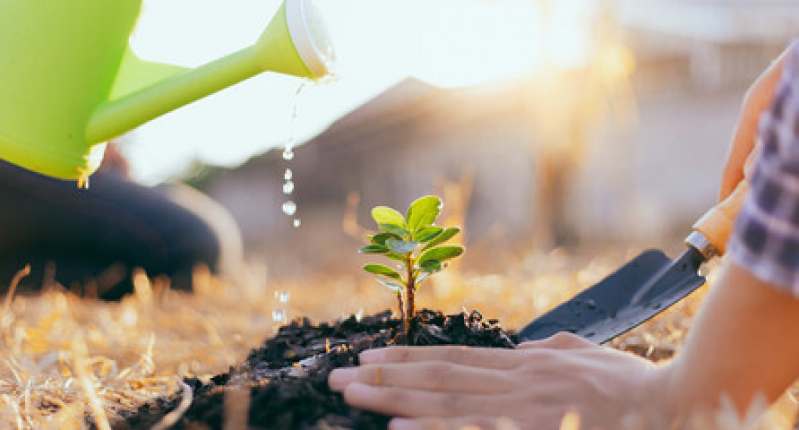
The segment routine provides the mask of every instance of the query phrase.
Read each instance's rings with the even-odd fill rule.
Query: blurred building
[[[628,40],[634,43],[644,65],[649,60],[658,60],[655,64],[671,59],[684,61],[695,84],[702,88],[713,89],[742,81],[747,81],[762,70],[764,64],[774,58],[799,31],[799,14],[795,2],[782,0],[618,0],[614,4],[614,13],[620,25],[627,30]]]

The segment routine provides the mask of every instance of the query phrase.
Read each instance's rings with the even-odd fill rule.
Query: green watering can
[[[85,181],[99,166],[105,149],[105,142],[154,118],[267,70],[316,80],[327,75],[334,55],[318,13],[308,0],[285,0],[255,45],[194,69],[140,60],[129,48],[129,38],[141,8],[141,0],[0,0],[0,158],[30,170],[61,179]]]

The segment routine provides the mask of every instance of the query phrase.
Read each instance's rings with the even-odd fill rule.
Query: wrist
[[[639,410],[643,416],[647,417],[646,422],[656,428],[667,428],[679,421],[679,417],[683,416],[685,412],[681,406],[680,393],[674,378],[674,364],[672,362],[662,365],[655,365],[645,373],[638,388],[639,392],[637,397]]]

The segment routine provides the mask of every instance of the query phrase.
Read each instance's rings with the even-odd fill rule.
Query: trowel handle
[[[736,218],[740,210],[749,187],[745,179],[740,182],[736,188],[727,198],[710,209],[693,225],[693,230],[701,234],[717,252],[718,254],[723,255],[726,250],[726,246]]]

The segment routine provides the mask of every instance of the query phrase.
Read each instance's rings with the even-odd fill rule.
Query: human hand
[[[101,172],[115,171],[124,177],[129,177],[130,171],[129,163],[118,147],[115,141],[108,142],[102,162],[98,170]]]
[[[661,372],[650,362],[635,356],[591,343],[571,334],[561,333],[543,341],[525,343],[514,349],[495,349],[452,346],[426,347],[394,347],[364,351],[360,356],[362,366],[333,370],[328,380],[332,390],[342,392],[346,401],[353,406],[399,417],[392,420],[389,427],[394,430],[437,428],[461,428],[468,425],[476,425],[484,429],[496,428],[500,419],[512,421],[517,428],[558,429],[565,413],[572,411],[578,413],[585,428],[616,428],[627,412],[659,408],[664,417],[667,404],[656,388]]]
[[[776,86],[780,79],[786,53],[790,50],[790,46],[757,78],[747,91],[744,97],[738,122],[733,135],[733,140],[728,152],[723,171],[719,197],[720,201],[728,197],[745,176],[746,166],[750,164],[757,152],[756,145],[756,138],[759,119],[762,113],[771,106]]]

